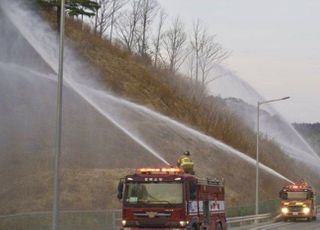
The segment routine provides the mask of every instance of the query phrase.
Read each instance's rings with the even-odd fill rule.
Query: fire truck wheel
[[[285,222],[289,221],[288,220],[288,218],[284,217],[281,219]]]
[[[192,226],[191,230],[200,230],[200,228],[199,224],[195,223],[192,225]]]
[[[216,228],[214,229],[219,230],[223,230],[222,225],[221,223],[217,223],[216,226]]]

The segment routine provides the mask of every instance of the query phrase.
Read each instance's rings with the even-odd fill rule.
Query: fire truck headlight
[[[186,225],[190,222],[187,221],[181,221],[179,222],[181,227],[187,226]]]
[[[289,211],[290,210],[286,207],[283,207],[281,210],[281,211],[283,214],[287,214]]]
[[[125,226],[126,224],[126,220],[122,220],[122,225]]]
[[[308,214],[310,213],[310,208],[308,207],[304,207],[303,209],[303,213],[307,215]]]

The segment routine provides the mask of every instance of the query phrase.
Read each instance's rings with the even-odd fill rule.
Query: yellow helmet
[[[185,151],[183,154],[183,155],[190,156],[191,155],[189,151]]]

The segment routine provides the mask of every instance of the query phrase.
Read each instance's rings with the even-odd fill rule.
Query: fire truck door
[[[209,205],[209,201],[203,201],[203,207],[204,223],[205,225],[209,225],[210,223],[210,216]]]

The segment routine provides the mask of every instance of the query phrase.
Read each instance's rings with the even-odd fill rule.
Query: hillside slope
[[[315,150],[318,154],[320,157],[320,123],[315,123],[311,124],[305,123],[295,123],[294,126],[308,142]]]

